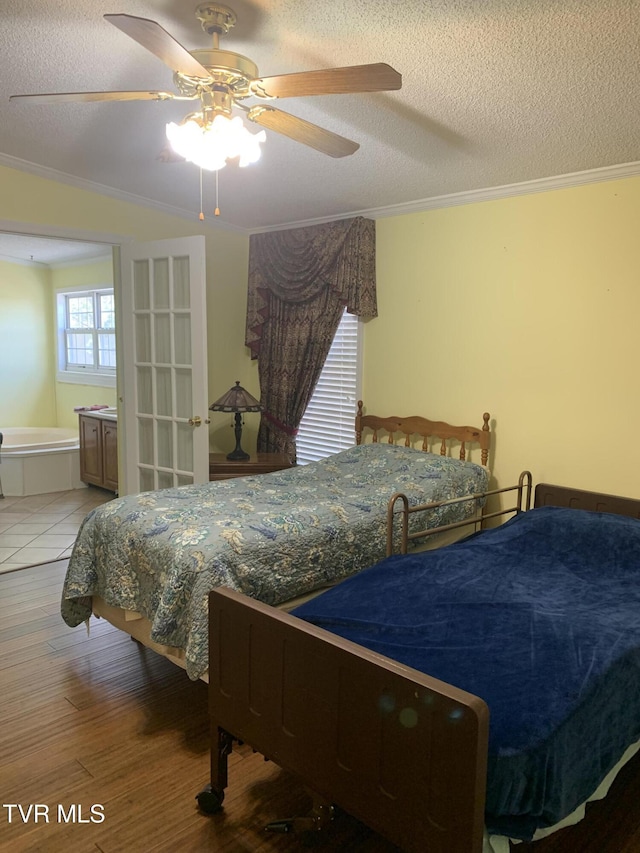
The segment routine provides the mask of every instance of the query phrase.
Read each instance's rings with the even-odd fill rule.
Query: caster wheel
[[[264,829],[269,832],[280,833],[288,833],[292,832],[294,828],[292,820],[281,820],[277,821],[274,821],[268,824]]]
[[[214,814],[221,809],[224,798],[224,791],[217,792],[212,789],[211,785],[208,785],[195,796],[201,811],[206,814]]]

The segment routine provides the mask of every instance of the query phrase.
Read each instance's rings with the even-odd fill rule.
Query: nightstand
[[[260,453],[252,454],[248,460],[228,460],[225,453],[210,453],[209,476],[210,481],[274,472],[292,467],[290,460],[286,454],[278,453]]]

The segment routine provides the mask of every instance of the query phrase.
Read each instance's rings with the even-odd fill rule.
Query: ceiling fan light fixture
[[[202,113],[191,113],[179,124],[172,122],[166,125],[166,135],[173,149],[188,161],[206,170],[216,171],[224,167],[228,160],[238,158],[239,167],[245,167],[257,161],[261,155],[260,145],[267,138],[264,130],[256,134],[249,132],[238,115],[232,118],[218,112],[212,120],[207,120]]]
[[[158,23],[149,19],[121,13],[104,15],[104,19],[158,58],[173,71],[177,93],[149,90],[30,94],[9,96],[11,100],[22,99],[24,103],[154,100],[200,100],[200,112],[190,114],[179,124],[171,123],[166,126],[166,133],[171,146],[179,155],[203,169],[217,172],[230,160],[238,161],[241,167],[257,162],[261,154],[260,144],[266,140],[265,130],[252,135],[238,118],[231,118],[233,108],[244,110],[253,123],[335,158],[352,155],[359,149],[358,143],[271,106],[244,107],[243,100],[252,97],[264,100],[391,91],[402,88],[402,75],[385,63],[330,68],[259,77],[257,67],[252,60],[233,51],[221,49],[218,41],[236,24],[236,13],[224,5],[206,0],[196,8],[196,15],[206,32],[212,36],[212,48],[189,51]]]

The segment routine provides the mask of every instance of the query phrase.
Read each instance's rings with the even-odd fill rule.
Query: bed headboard
[[[478,444],[480,448],[482,465],[487,466],[491,439],[489,423],[490,413],[483,413],[483,426],[479,428],[452,425],[442,421],[432,421],[419,415],[402,418],[396,416],[384,417],[363,414],[363,403],[360,399],[355,421],[356,444],[361,444],[363,430],[369,428],[373,433],[372,441],[376,443],[379,439],[379,432],[382,431],[388,434],[387,443],[395,444],[395,434],[401,433],[405,436],[404,445],[411,446],[411,436],[420,436],[422,440],[422,450],[429,451],[429,439],[436,438],[440,440],[440,455],[446,456],[451,441],[460,442],[459,458],[465,461],[467,444]]]
[[[640,519],[640,500],[544,483],[538,483],[535,488],[534,507],[554,506],[612,513]]]

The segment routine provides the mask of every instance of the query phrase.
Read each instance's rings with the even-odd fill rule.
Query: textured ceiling
[[[11,262],[26,262],[30,264],[49,266],[73,263],[108,257],[111,251],[110,246],[77,241],[69,241],[61,239],[53,239],[28,235],[8,234],[0,232],[0,260]]]
[[[228,0],[238,16],[238,26],[223,39],[222,46],[251,57],[262,75],[386,61],[404,75],[400,92],[295,98],[278,103],[279,108],[361,143],[355,155],[335,160],[268,130],[262,161],[243,170],[231,165],[219,172],[220,223],[251,230],[390,207],[444,195],[500,186],[640,160],[640,0],[407,0],[383,3],[366,0]],[[194,16],[197,0],[126,0],[116,6],[109,0],[3,0],[0,9],[0,162],[28,169],[30,163],[197,216],[199,205],[199,170],[190,164],[161,162],[165,123],[182,118],[193,107],[182,102],[144,102],[35,105],[8,99],[11,94],[145,88],[174,90],[171,72],[162,62],[102,18],[105,13],[123,12],[156,20],[187,48],[207,47],[211,43]],[[213,178],[207,173],[204,188],[207,219],[214,206]]]

